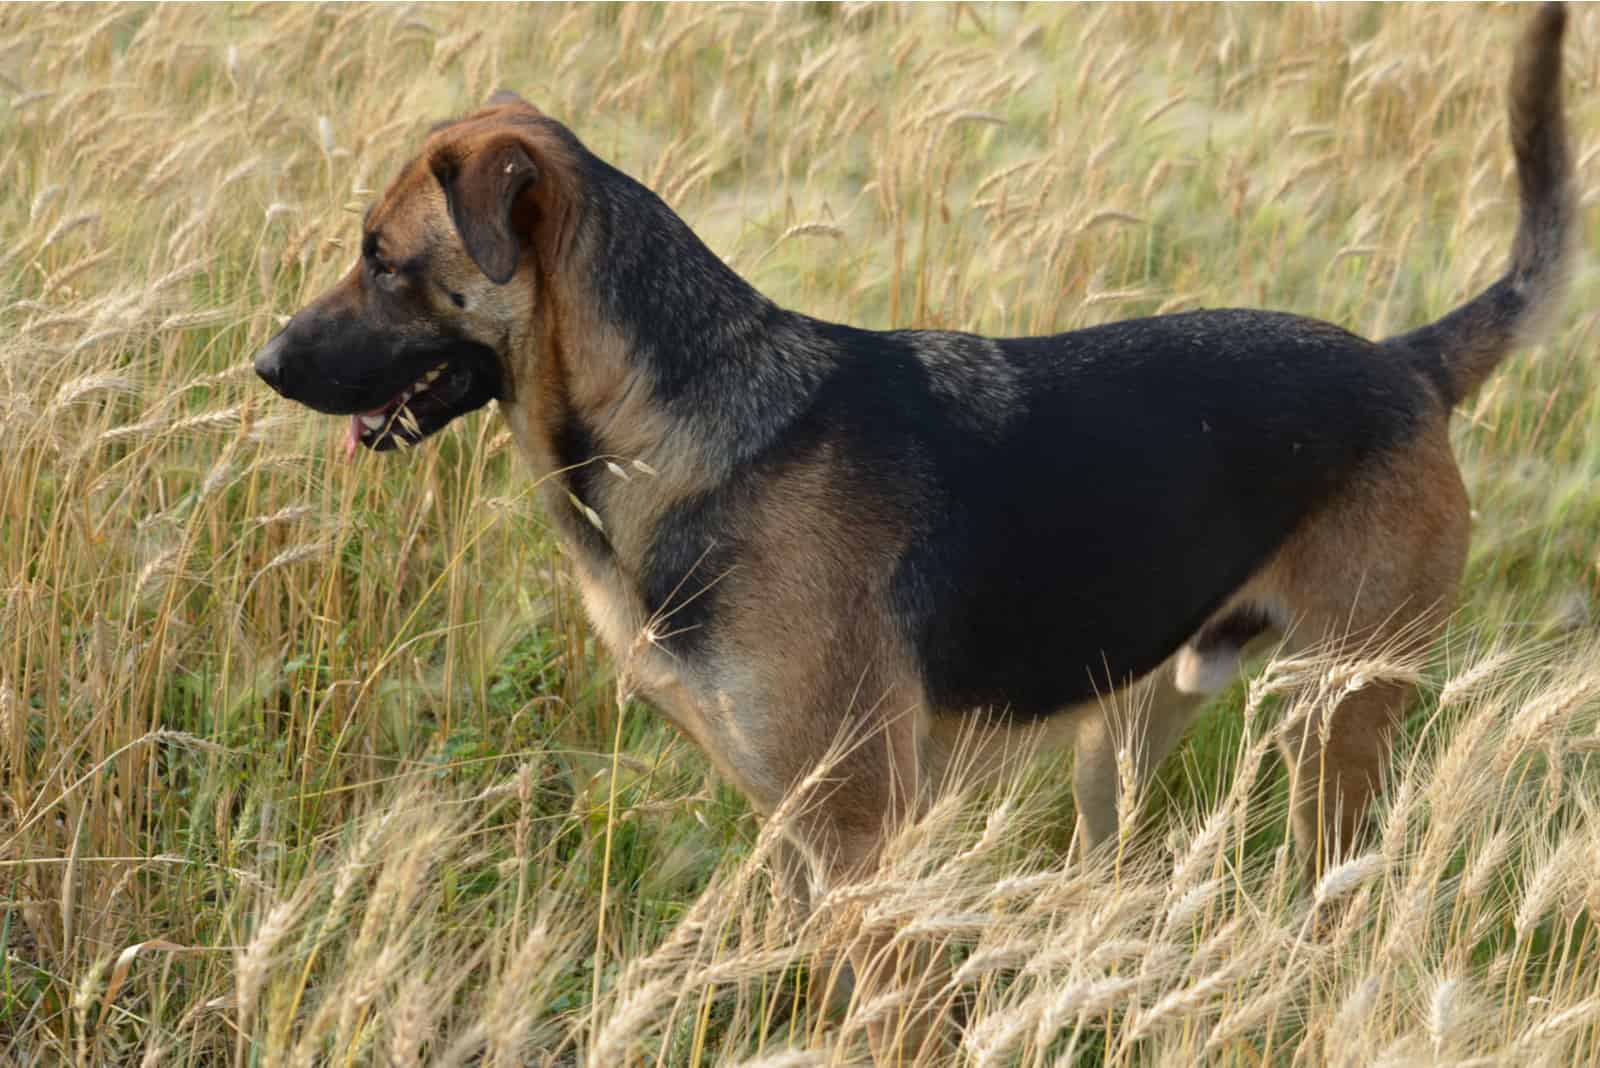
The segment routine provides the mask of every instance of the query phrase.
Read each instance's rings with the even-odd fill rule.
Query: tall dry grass
[[[360,210],[432,122],[509,85],[571,124],[596,151],[658,188],[737,268],[782,302],[871,326],[934,325],[1021,334],[1194,305],[1269,304],[1382,334],[1433,317],[1494,276],[1514,222],[1500,90],[1518,11],[1448,8],[254,8],[0,7],[0,889],[0,1061],[90,1063],[846,1064],[860,1058],[866,1023],[905,1011],[909,999],[852,1004],[828,966],[853,939],[887,930],[943,947],[951,971],[900,998],[948,1002],[963,1064],[1584,1063],[1600,1060],[1600,786],[1600,407],[1591,258],[1550,344],[1518,357],[1466,408],[1455,437],[1480,515],[1459,624],[1430,666],[1373,850],[1300,889],[1270,743],[1284,716],[1318,715],[1340,688],[1417,665],[1278,663],[1223,698],[1147,799],[1147,824],[1104,857],[1069,857],[1066,779],[1051,762],[990,798],[950,797],[898,840],[877,880],[824,898],[803,924],[771,897],[765,831],[687,746],[614,693],[494,415],[469,418],[414,455],[337,462],[337,429],[266,394],[248,364],[278,320],[346,268]],[[1580,9],[1568,51],[1581,181],[1592,187],[1596,20]]]

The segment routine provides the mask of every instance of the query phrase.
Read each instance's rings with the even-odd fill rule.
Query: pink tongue
[[[357,449],[364,429],[362,418],[372,416],[387,417],[390,411],[401,402],[398,400],[364,413],[359,413],[351,416],[343,445],[346,460],[352,459]]]

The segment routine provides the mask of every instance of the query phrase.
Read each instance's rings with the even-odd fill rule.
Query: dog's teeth
[[[386,420],[382,416],[374,415],[363,415],[360,417],[363,424],[367,429],[376,431],[382,428],[385,424]]]

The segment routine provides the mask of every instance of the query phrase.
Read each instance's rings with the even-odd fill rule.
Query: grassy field
[[[964,1019],[959,1064],[1579,1064],[1600,1062],[1600,385],[1592,224],[1567,309],[1545,344],[1516,355],[1458,415],[1454,434],[1478,514],[1460,618],[1427,665],[1276,663],[1218,700],[1147,799],[1148,821],[1109,858],[1069,858],[1070,797],[1064,761],[1046,765],[998,797],[949,799],[897,841],[879,880],[831,898],[802,926],[771,898],[763,829],[698,754],[643,708],[621,703],[496,413],[462,419],[420,451],[342,461],[342,424],[282,403],[252,376],[250,358],[284,318],[353,262],[360,212],[434,121],[514,87],[666,198],[734,266],[780,303],[856,324],[1042,333],[1167,309],[1252,304],[1317,315],[1375,335],[1435,318],[1496,276],[1516,219],[1501,93],[1521,12],[1503,7],[388,8],[0,7],[0,1063],[808,1065],[857,1063],[867,1021],[904,1007],[894,1000],[826,1008],[824,963],[863,930],[890,928],[943,946],[960,982],[939,991]],[[1316,714],[1361,674],[1419,671],[1424,681],[1374,848],[1305,891],[1284,840],[1284,785],[1269,747],[1281,717]],[[1568,44],[1569,104],[1586,203],[1596,189],[1600,13],[1578,10]]]

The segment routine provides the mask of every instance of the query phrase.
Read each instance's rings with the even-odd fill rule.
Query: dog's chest
[[[677,718],[691,715],[690,690],[678,664],[658,645],[647,606],[611,544],[605,521],[593,505],[575,497],[562,479],[547,441],[521,406],[506,406],[505,415],[512,435],[538,482],[546,512],[572,565],[583,603],[594,630],[616,662],[624,689],[645,696]]]

